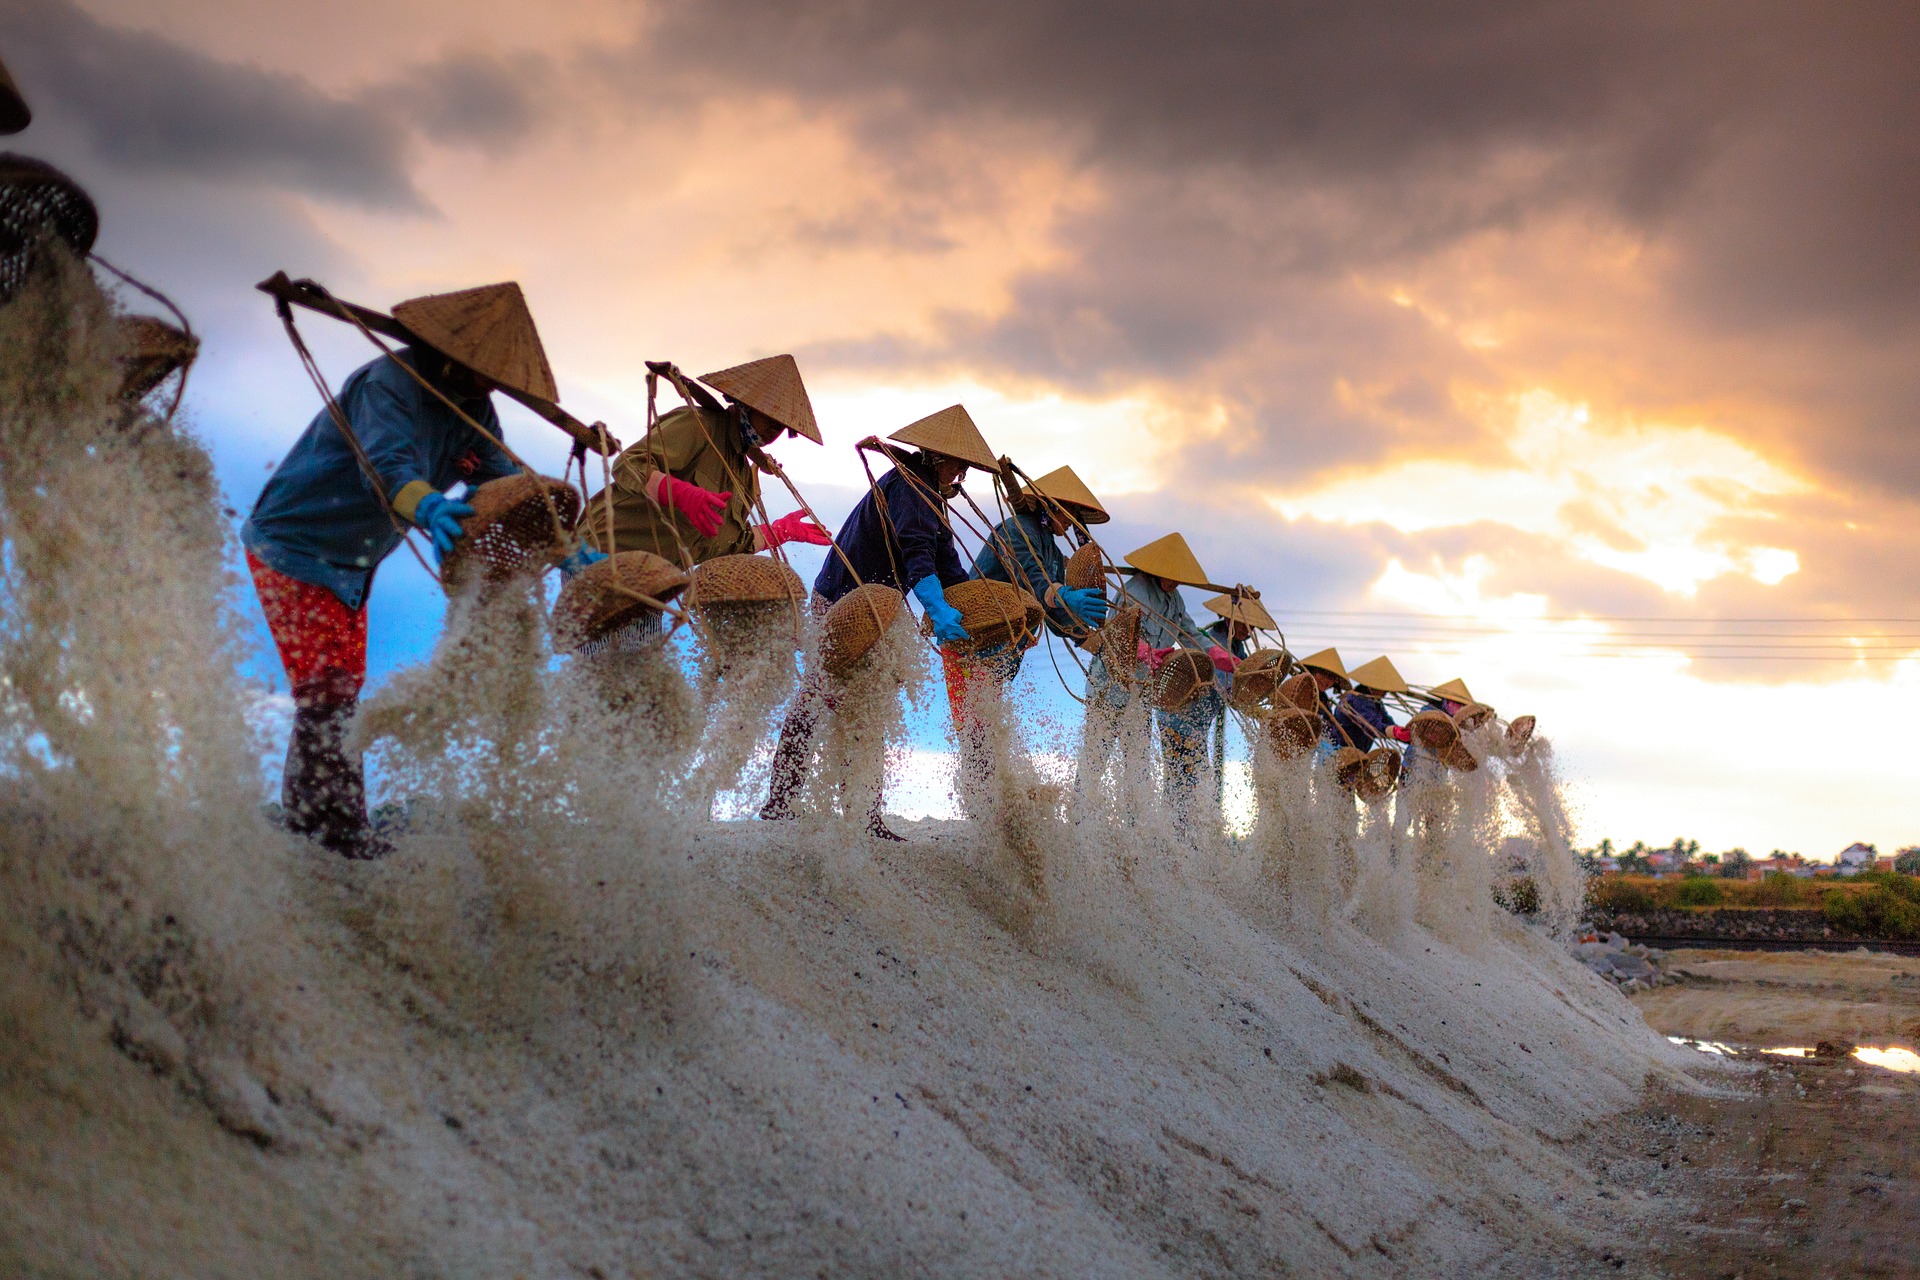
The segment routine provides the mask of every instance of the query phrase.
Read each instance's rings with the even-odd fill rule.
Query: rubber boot
[[[329,850],[349,859],[377,859],[391,852],[391,846],[373,832],[368,816],[361,758],[346,749],[345,738],[356,704],[350,702],[296,707],[283,776],[282,802],[288,831],[310,838]]]

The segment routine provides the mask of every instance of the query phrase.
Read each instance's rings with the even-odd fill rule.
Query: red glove
[[[1239,664],[1239,660],[1221,646],[1215,645],[1208,650],[1208,655],[1217,671],[1226,674],[1232,674]]]
[[[1411,744],[1411,733],[1405,726],[1391,726],[1387,732],[1389,737],[1396,741],[1406,744]]]
[[[1176,650],[1172,647],[1164,648],[1148,648],[1143,660],[1147,663],[1150,672],[1157,672],[1171,654]]]
[[[807,518],[803,512],[795,511],[780,517],[766,525],[760,526],[765,548],[769,549],[792,542],[823,546],[832,543],[832,535],[823,527]]]
[[[658,495],[661,505],[669,509],[677,509],[702,537],[712,537],[719,531],[725,508],[733,495],[730,491],[717,494],[662,472]]]

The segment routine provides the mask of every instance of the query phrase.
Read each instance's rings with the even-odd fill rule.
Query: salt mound
[[[408,819],[388,862],[349,865],[267,825],[225,615],[224,540],[203,450],[164,428],[131,433],[112,399],[108,306],[71,262],[0,313],[0,528],[7,554],[0,656],[0,778],[11,818],[0,830],[0,1197],[0,1272],[27,1275],[362,1276],[1467,1275],[1580,1246],[1603,1220],[1591,1177],[1565,1142],[1636,1100],[1649,1077],[1686,1087],[1684,1060],[1544,928],[1489,907],[1489,844],[1503,810],[1526,809],[1552,903],[1574,886],[1549,769],[1483,770],[1451,783],[1427,839],[1405,849],[1302,762],[1255,760],[1261,820],[1244,842],[1168,821],[1135,723],[1113,768],[1068,810],[1034,777],[1006,720],[992,721],[974,821],[917,824],[905,846],[866,841],[858,806],[782,824],[713,824],[683,799],[747,757],[734,739],[703,755],[699,727],[734,722],[786,676],[759,672],[718,708],[645,644],[552,666],[532,599],[458,608],[434,658],[368,703],[359,728],[408,792]],[[899,688],[925,684],[925,653],[903,635],[878,664],[888,684],[843,697],[823,744],[829,775],[854,795],[898,738]]]

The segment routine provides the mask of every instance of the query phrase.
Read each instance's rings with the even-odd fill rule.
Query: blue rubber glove
[[[608,559],[606,555],[583,543],[575,552],[561,561],[558,566],[564,578],[570,579],[591,565]]]
[[[433,492],[422,497],[414,508],[414,523],[430,536],[437,563],[443,562],[446,555],[450,553],[456,541],[465,535],[459,520],[474,515],[474,509],[470,504],[447,498],[443,493]]]
[[[945,600],[943,587],[937,576],[930,574],[913,585],[913,593],[919,600],[932,627],[935,638],[942,643],[959,643],[970,639],[961,622],[960,613]]]
[[[1109,604],[1102,590],[1098,588],[1084,588],[1078,589],[1061,587],[1057,594],[1060,601],[1065,607],[1084,622],[1096,626],[1103,623],[1109,611]]]

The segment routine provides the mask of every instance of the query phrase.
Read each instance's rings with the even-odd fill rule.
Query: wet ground
[[[1672,1276],[1677,1279],[1920,1277],[1920,1073],[1914,1049],[1920,1017],[1919,960],[1876,955],[1703,953],[1674,955],[1686,983],[1645,993],[1636,1001],[1660,1031],[1725,1041],[1753,1037],[1732,1053],[1729,1097],[1664,1097],[1635,1115],[1611,1139],[1615,1160],[1641,1187],[1629,1191],[1673,1205],[1680,1213],[1644,1247],[1623,1253],[1612,1265],[1617,1273]],[[1854,1054],[1860,1043],[1895,1048],[1891,1054]],[[1785,1045],[1806,1056],[1755,1052]]]

